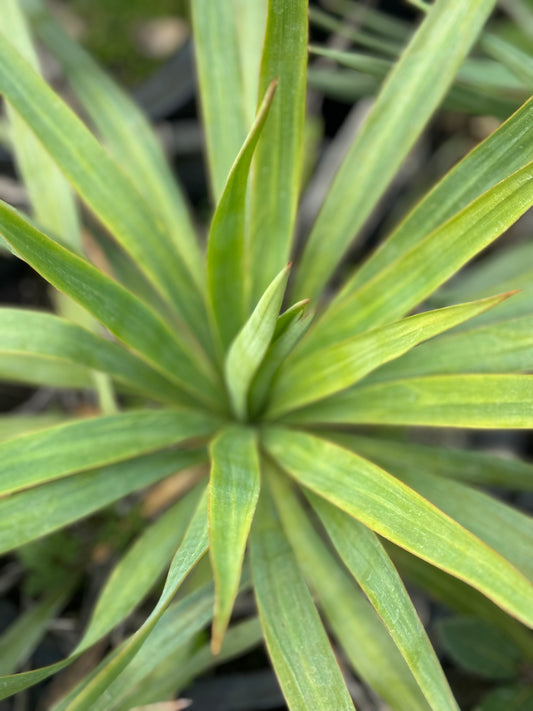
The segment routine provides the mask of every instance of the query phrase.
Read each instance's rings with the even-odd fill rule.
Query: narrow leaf
[[[508,68],[513,74],[527,86],[530,91],[533,91],[533,60],[530,54],[521,50],[515,45],[495,35],[489,34],[485,34],[482,39],[481,46],[488,54]]]
[[[8,102],[6,108],[11,127],[13,148],[18,166],[33,209],[33,213],[38,224],[52,235],[56,235],[77,251],[81,250],[80,228],[76,205],[68,183],[49,155],[23,120]],[[20,0],[4,0],[0,20],[0,31],[18,50],[38,73],[39,63],[25,19],[20,7]]]
[[[75,389],[80,388],[84,389],[91,388],[93,384],[90,371],[82,366],[52,358],[29,354],[13,353],[2,353],[0,348],[0,381],[26,383],[31,385]]]
[[[259,83],[261,60],[264,42],[268,8],[268,0],[232,0],[234,8],[234,18],[237,32],[240,70],[242,79],[242,98],[246,125],[252,124],[255,116],[259,93]]]
[[[307,50],[307,0],[294,0],[288,3],[283,0],[269,0],[268,15],[259,86],[259,97],[263,96],[273,80],[277,80],[278,86],[273,105],[254,158],[251,189],[251,211],[249,253],[248,261],[251,271],[251,303],[255,304],[271,281],[289,260],[301,180],[305,107]]]
[[[80,380],[73,387],[90,386],[90,369],[106,373],[131,388],[161,400],[179,402],[185,395],[180,388],[128,351],[117,344],[100,337],[81,327],[50,314],[22,309],[2,308],[0,312],[0,373],[7,371],[8,358],[13,360],[13,367],[19,362],[20,378],[26,373],[25,381],[42,382],[47,377],[43,369],[48,366],[46,371],[64,373],[65,383]],[[29,364],[37,364],[36,359],[42,357],[42,366],[36,374]]]
[[[366,525],[380,535],[461,579],[480,591],[509,613],[529,626],[533,626],[533,585],[507,561],[414,491],[374,464],[344,449],[311,435],[280,429],[269,429],[263,436],[264,444],[277,462],[302,484]],[[415,528],[412,524],[414,519],[417,523]]]
[[[195,385],[209,390],[215,401],[219,398],[218,392],[209,378],[214,379],[200,353],[193,350],[172,331],[139,299],[84,260],[56,243],[32,227],[7,206],[0,202],[0,231],[20,256],[53,285],[77,301],[119,338],[143,355],[146,360],[191,394],[197,391]]]
[[[508,295],[501,295],[490,299],[459,305],[415,315],[392,324],[320,350],[306,357],[299,358],[297,353],[280,373],[273,387],[269,412],[270,416],[278,416],[284,412],[326,397],[353,385],[382,364],[399,357],[421,342],[453,327],[500,303]]]
[[[239,584],[246,545],[260,490],[260,472],[255,431],[242,427],[232,427],[221,432],[210,445],[211,468],[209,491],[209,524],[210,552],[215,583],[215,608],[212,635],[212,649],[215,654],[219,652],[231,615]]]
[[[215,204],[219,200],[231,168],[245,139],[247,131],[246,115],[242,97],[242,81],[239,63],[237,33],[233,2],[213,2],[209,0],[195,0],[190,6],[192,17],[196,64],[199,82],[202,113],[206,139],[208,163],[212,193]]]
[[[432,114],[448,90],[461,63],[476,39],[478,33],[494,6],[494,0],[476,0],[467,4],[438,0],[432,6],[415,34],[387,79],[366,122],[353,143],[326,199],[308,242],[297,277],[295,292],[298,298],[316,297],[341,259],[352,238],[364,223]],[[395,111],[395,121],[390,123],[391,110]]]
[[[127,92],[123,91],[81,46],[71,38],[46,10],[41,0],[31,0],[31,4],[25,1],[25,8],[39,37],[59,61],[68,80],[104,141],[120,165],[124,166],[140,193],[149,197],[149,202],[164,220],[167,234],[172,240],[198,288],[203,289],[202,276],[202,262],[199,248],[184,198],[162,150],[161,145],[145,116]]]
[[[533,399],[533,375],[451,375],[414,378],[360,386],[338,394],[316,405],[311,405],[290,417],[298,422],[305,422],[419,425],[437,427],[456,427],[510,429],[533,428],[533,412],[531,406]]]
[[[208,283],[210,304],[216,332],[224,352],[242,326],[248,314],[244,257],[246,225],[246,201],[248,176],[253,155],[260,137],[272,103],[276,86],[274,81],[268,88],[253,125],[233,165],[211,223],[208,242],[207,257]]]
[[[188,272],[166,234],[162,221],[132,184],[123,171],[74,114],[20,56],[4,38],[0,36],[0,90],[28,124],[86,203],[95,213],[127,252],[131,255],[159,293],[164,296],[193,332],[198,331],[198,324],[206,320],[205,308]]]
[[[154,411],[145,410],[73,421],[12,439],[0,445],[0,493],[3,495],[58,479],[80,471],[84,471],[128,459],[194,438],[209,435],[216,426],[216,422],[202,413],[187,409]]]
[[[378,615],[363,593],[332,554],[316,531],[286,478],[269,470],[269,479],[283,526],[302,571],[316,594],[320,607],[334,634],[357,674],[395,711],[427,711],[429,707],[406,664]]]
[[[289,545],[281,529],[272,503],[265,492],[259,502],[251,537],[251,556],[255,595],[268,651],[283,692],[291,711],[328,710],[334,708],[340,710],[354,708],[345,686],[343,679],[308,589],[303,579]]]
[[[88,626],[78,647],[87,648],[103,637],[129,614],[137,606],[156,583],[178,548],[199,498],[200,490],[196,488],[172,506],[154,523],[145,529],[114,568],[103,589],[96,603]]]
[[[290,264],[275,278],[267,289],[247,321],[235,338],[228,352],[225,363],[225,379],[231,398],[234,412],[239,419],[244,419],[247,412],[247,397],[250,385],[269,347],[275,328],[289,274]]]
[[[497,238],[521,216],[533,203],[533,162],[499,182],[453,217],[405,251],[400,247],[400,255],[392,260],[393,246],[387,254],[386,264],[373,276],[345,296],[340,296],[324,316],[313,335],[313,348],[344,339],[369,328],[373,328],[401,317],[433,292],[474,256]]]

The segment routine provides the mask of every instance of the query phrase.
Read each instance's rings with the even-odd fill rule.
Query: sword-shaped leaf
[[[382,536],[476,588],[509,613],[533,628],[533,585],[505,559],[406,485],[367,460],[325,440],[303,433],[272,428],[264,432],[263,441],[269,452],[281,466],[303,485],[352,516]]]
[[[450,86],[461,63],[467,54],[494,5],[494,0],[476,0],[467,4],[437,0],[431,7],[422,23],[386,80],[370,114],[351,147],[325,201],[306,247],[297,278],[295,293],[298,298],[316,297],[341,259],[352,239],[366,220],[405,157]],[[391,111],[396,115],[393,123],[390,119]]]
[[[209,491],[209,522],[210,552],[215,584],[215,608],[212,635],[212,649],[215,654],[219,652],[229,621],[238,590],[245,550],[260,490],[260,470],[255,431],[242,427],[232,427],[221,432],[210,445],[211,468]]]
[[[136,350],[151,364],[189,393],[199,394],[197,388],[209,391],[208,400],[218,400],[219,394],[213,383],[214,376],[200,354],[166,326],[142,301],[101,272],[84,259],[62,247],[27,223],[8,207],[0,201],[0,231],[20,256],[53,285],[78,302],[120,339]]]
[[[268,14],[259,85],[259,97],[264,95],[272,81],[277,80],[278,86],[270,114],[255,154],[252,172],[250,233],[248,262],[251,273],[251,304],[256,303],[270,282],[289,260],[301,180],[305,107],[307,48],[307,0],[294,0],[288,4],[285,0],[269,0]]]
[[[268,0],[232,0],[234,8],[234,19],[237,30],[240,71],[242,79],[242,100],[244,111],[246,125],[253,123],[258,103],[261,60],[265,37],[265,33],[268,9]]]
[[[327,637],[309,592],[287,540],[284,535],[268,494],[264,491],[259,501],[251,537],[251,556],[255,595],[268,651],[283,692],[291,711],[325,710],[335,709],[339,711],[354,709]]]
[[[290,416],[292,421],[303,422],[416,425],[427,426],[510,429],[533,428],[533,411],[531,405],[533,398],[533,375],[484,375],[460,375],[430,376],[359,386],[336,395],[316,405],[311,405]]]
[[[252,158],[270,110],[276,86],[274,81],[268,88],[253,125],[233,165],[211,223],[209,235],[207,253],[208,287],[210,304],[217,336],[224,352],[242,326],[248,314],[246,270],[245,265],[246,207],[248,177]]]
[[[299,358],[297,352],[280,372],[273,387],[268,414],[274,417],[294,408],[322,399],[353,385],[381,365],[402,355],[418,344],[443,332],[479,314],[504,300],[508,295],[501,295],[490,299],[459,305],[415,315],[392,324],[371,331]]]
[[[428,711],[429,707],[406,663],[378,615],[364,594],[345,571],[342,565],[333,555],[315,529],[286,479],[269,471],[269,479],[283,526],[302,571],[317,596],[317,601],[334,634],[357,674],[395,711]]]
[[[20,173],[28,193],[36,222],[53,236],[57,236],[77,251],[81,251],[80,226],[75,202],[70,187],[50,156],[24,121],[8,102],[6,107],[11,129],[13,148]],[[2,5],[2,13],[0,17],[0,31],[19,51],[38,73],[39,63],[25,19],[20,7],[20,0],[5,0]]]
[[[290,264],[275,278],[267,289],[252,313],[233,341],[227,354],[224,368],[226,382],[231,399],[234,412],[239,419],[244,419],[247,412],[247,401],[249,389],[253,378],[259,367],[267,351],[272,339],[283,298],[290,268]]]
[[[0,36],[0,90],[34,132],[82,198],[135,261],[157,290],[171,305],[193,332],[197,332],[199,323],[206,320],[205,305],[188,271],[168,237],[161,219],[114,160],[70,109],[31,68],[2,36]]]

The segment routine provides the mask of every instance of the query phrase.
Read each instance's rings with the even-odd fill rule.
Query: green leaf
[[[411,470],[474,484],[529,491],[533,489],[533,464],[507,456],[499,456],[492,452],[488,452],[422,445],[412,442],[405,442],[377,436],[369,437],[332,432],[328,436],[343,446],[347,446],[363,456],[376,462],[385,469],[395,468],[395,474],[401,478]]]
[[[359,386],[336,395],[318,404],[309,406],[290,416],[291,421],[303,422],[419,425],[437,427],[453,427],[510,429],[533,428],[533,415],[531,404],[533,397],[533,375],[490,375],[450,375],[415,378]]]
[[[4,495],[61,478],[82,471],[122,461],[195,438],[211,434],[216,427],[216,421],[201,412],[187,409],[158,410],[143,410],[73,421],[33,433],[19,436],[0,445],[0,493]]]
[[[248,264],[251,270],[251,305],[255,304],[271,281],[289,260],[301,180],[306,86],[308,0],[294,0],[288,4],[285,0],[270,0],[259,83],[259,96],[263,96],[273,80],[277,80],[278,86],[271,111],[255,154],[251,186],[251,214]]]
[[[77,251],[81,251],[81,243],[80,228],[76,205],[69,186],[64,177],[46,151],[24,121],[8,102],[6,108],[9,121],[11,125],[12,142],[17,164],[31,203],[36,221],[53,236],[56,235]],[[19,0],[5,0],[2,6],[2,14],[0,20],[0,31],[20,52],[31,65],[35,71],[39,72],[39,63],[23,13],[21,12]]]
[[[72,112],[18,54],[4,38],[0,36],[0,90],[32,129],[79,194],[128,253],[132,256],[159,293],[163,295],[195,334],[199,329],[199,324],[206,320],[205,306],[188,272],[167,236],[162,220],[152,209],[118,165]]]
[[[284,294],[290,268],[290,263],[271,283],[248,319],[233,341],[227,354],[224,368],[226,381],[235,415],[240,419],[244,419],[247,412],[247,396],[252,380],[260,365],[267,351],[272,339]]]
[[[0,442],[2,442],[16,436],[47,428],[65,421],[70,417],[66,414],[52,411],[48,413],[28,415],[14,413],[0,417]]]
[[[315,592],[321,609],[332,630],[357,674],[395,711],[427,711],[429,708],[409,669],[380,618],[363,593],[332,554],[314,528],[285,476],[276,475],[275,469],[268,472],[276,504],[284,528],[303,573]]]
[[[458,707],[438,660],[399,575],[376,535],[365,526],[317,496],[309,494],[311,501],[342,560],[370,600],[407,663],[429,704],[432,709],[451,709],[458,711]]]
[[[363,334],[320,350],[310,355],[299,358],[297,351],[280,373],[273,387],[268,414],[274,418],[287,411],[324,398],[351,386],[381,365],[402,355],[418,344],[496,305],[508,295],[501,295],[491,299],[459,305],[415,315],[392,324]]]
[[[190,520],[190,513],[196,506],[201,490],[197,487],[171,507],[154,523],[145,529],[114,568],[97,600],[88,626],[78,647],[86,649],[103,637],[131,612],[154,586],[165,568],[170,562],[180,544]]]
[[[173,559],[162,593],[156,606],[148,618],[135,634],[131,636],[121,648],[119,652],[112,655],[112,659],[98,671],[65,708],[69,711],[91,711],[94,707],[94,703],[102,699],[102,695],[121,673],[135,656],[167,609],[180,585],[190,571],[207,550],[208,546],[207,513],[207,496],[205,491],[182,541]]]
[[[533,60],[530,54],[523,51],[509,42],[495,35],[488,34],[484,34],[481,42],[481,46],[488,54],[508,68],[514,75],[528,87],[529,91],[533,91]]]
[[[210,552],[215,584],[215,608],[212,635],[212,649],[216,655],[219,651],[229,623],[239,584],[246,545],[260,490],[260,471],[255,430],[242,427],[232,427],[221,432],[210,444],[211,469],[209,491],[209,520]]]
[[[59,586],[51,591],[27,611],[19,616],[0,636],[0,675],[10,674],[18,667],[28,660],[35,648],[47,631],[49,623],[62,608],[71,596],[74,585],[79,580],[77,575],[69,580],[62,580]]]
[[[59,383],[76,387],[87,387],[92,383],[89,369],[107,373],[128,387],[164,401],[179,402],[185,396],[181,390],[141,360],[119,345],[96,335],[86,329],[50,314],[23,309],[3,308],[0,312],[0,373],[10,373],[14,379],[40,383],[50,381],[57,370]],[[37,372],[30,368],[30,364],[36,368]],[[8,363],[13,363],[9,371]]]
[[[149,202],[164,220],[167,234],[177,249],[198,289],[203,290],[203,266],[199,248],[184,198],[164,155],[159,141],[143,113],[127,92],[123,91],[83,48],[70,37],[45,9],[41,0],[25,0],[24,6],[39,37],[59,61],[68,80],[101,136],[119,164],[124,167],[140,193],[148,197]]]
[[[0,345],[0,381],[26,383],[37,386],[50,386],[59,388],[80,389],[91,388],[93,384],[90,371],[81,366],[63,361],[29,354],[11,353],[2,353]]]
[[[273,82],[268,88],[254,123],[233,165],[211,223],[208,242],[207,259],[208,284],[210,304],[216,332],[224,352],[242,326],[248,314],[245,265],[246,201],[248,176],[253,155],[267,119],[277,85]]]
[[[233,0],[234,21],[236,26],[240,69],[242,80],[241,94],[246,124],[249,125],[253,123],[256,114],[259,92],[259,79],[262,53],[264,42],[268,8],[268,0]]]
[[[475,708],[475,711],[529,711],[533,702],[533,685],[523,685],[517,684],[517,685],[496,689],[485,696],[481,704]]]
[[[421,345],[404,356],[373,373],[370,379],[373,382],[436,374],[527,372],[533,370],[533,315],[530,315],[452,333]]]
[[[133,492],[153,484],[170,475],[204,461],[206,453],[202,450],[161,452],[114,464],[17,493],[0,500],[0,552],[6,552],[67,525],[96,511]],[[35,511],[47,512],[41,517],[35,517]],[[0,681],[0,694],[3,685]]]
[[[521,659],[520,650],[498,629],[479,619],[464,617],[452,617],[438,620],[436,626],[438,637],[445,651],[453,660],[458,665],[470,673],[491,680],[509,680],[518,676]]]
[[[246,114],[242,97],[242,81],[233,2],[218,2],[214,3],[210,0],[195,0],[190,6],[192,18],[196,64],[199,83],[203,122],[206,138],[208,163],[212,193],[216,204],[219,200],[231,168],[245,139],[247,131]]]
[[[325,201],[306,247],[295,284],[295,294],[300,298],[315,298],[327,281],[352,240],[371,212],[413,144],[450,86],[459,67],[494,5],[494,0],[475,0],[467,4],[436,0],[414,36],[389,75],[370,114],[351,147]],[[391,122],[391,112],[394,112],[395,120]]]
[[[480,591],[509,613],[529,626],[533,626],[533,585],[507,561],[414,491],[374,464],[325,440],[299,432],[270,428],[263,435],[263,442],[276,461],[302,484],[358,520],[382,536],[459,578]],[[416,528],[411,524],[416,519]]]
[[[208,401],[218,400],[220,395],[212,380],[215,378],[201,354],[179,339],[175,331],[171,331],[143,302],[80,257],[57,244],[24,221],[12,210],[0,201],[0,230],[5,238],[26,261],[53,285],[77,301],[119,338],[136,350],[150,363],[185,390],[198,395],[197,388],[209,390]]]
[[[308,589],[299,570],[293,554],[280,526],[271,501],[264,492],[259,501],[251,537],[251,556],[254,587],[258,609],[268,651],[284,695],[291,711],[326,710],[335,709],[339,711],[354,708],[345,686],[343,679]]]
[[[399,245],[400,253],[396,259],[389,258],[395,246],[387,254],[387,260],[375,275],[352,291],[350,283],[324,316],[311,335],[313,342],[307,346],[315,348],[344,339],[369,328],[373,328],[401,317],[433,292],[469,260],[498,237],[520,217],[533,203],[533,162],[502,180],[446,222],[405,251]]]

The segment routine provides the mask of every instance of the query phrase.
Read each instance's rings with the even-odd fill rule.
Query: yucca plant
[[[104,585],[84,635],[68,658],[51,666],[0,678],[0,699],[13,695],[62,669],[110,632],[140,604],[170,565],[160,598],[141,628],[109,653],[54,709],[128,709],[171,698],[205,667],[249,647],[263,637],[288,706],[296,710],[354,708],[325,628],[331,631],[352,668],[394,709],[448,711],[459,708],[395,566],[455,609],[486,619],[532,660],[533,588],[533,527],[528,516],[482,491],[485,485],[532,490],[532,465],[471,451],[417,444],[408,435],[408,427],[510,429],[533,427],[533,304],[531,297],[531,245],[481,263],[461,280],[439,288],[509,228],[533,203],[533,102],[526,103],[439,182],[360,266],[344,266],[341,290],[332,295],[325,288],[443,97],[495,5],[495,0],[437,0],[427,8],[401,56],[394,62],[368,117],[350,146],[302,249],[294,256],[297,209],[303,178],[308,6],[306,0],[191,0],[191,11],[213,207],[205,251],[156,140],[137,108],[44,11],[39,1],[2,0],[0,46],[0,88],[7,104],[14,150],[33,205],[31,219],[1,203],[0,231],[10,249],[67,298],[58,299],[64,316],[6,308],[0,311],[0,369],[2,377],[65,388],[97,388],[101,414],[54,424],[38,417],[22,423],[35,430],[8,437],[0,446],[0,547],[9,552],[175,474],[183,495],[133,543]],[[79,102],[106,148],[40,76],[25,19],[59,59]],[[68,592],[63,589],[6,635],[13,668]],[[107,274],[88,259],[71,186],[107,232],[101,234]],[[236,596],[252,586],[260,619],[230,624]],[[189,577],[207,553],[213,584]],[[210,646],[198,646],[198,633],[212,621]]]

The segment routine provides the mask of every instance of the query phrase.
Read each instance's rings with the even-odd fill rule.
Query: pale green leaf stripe
[[[313,333],[313,343],[308,345],[314,348],[352,336],[356,333],[401,317],[434,291],[474,256],[497,238],[521,216],[533,203],[533,162],[503,180],[481,196],[448,221],[386,266],[359,288],[332,306]]]
[[[146,486],[186,466],[190,466],[198,462],[203,454],[197,452],[175,453],[161,454],[105,468],[99,471],[79,475],[72,486],[72,480],[65,480],[9,497],[0,503],[1,516],[0,545],[3,550],[8,550],[65,525],[76,519],[84,516],[139,488]],[[31,685],[66,666],[70,659],[51,667],[0,680],[0,697],[3,698]],[[46,518],[35,517],[35,510],[46,511]]]
[[[12,353],[2,353],[0,348],[0,381],[26,383],[37,386],[50,386],[60,388],[90,388],[94,385],[90,373],[85,367],[56,359],[28,354]]]
[[[294,422],[310,422],[364,424],[390,424],[499,429],[533,428],[533,375],[469,375],[450,375],[415,378],[358,386],[288,416]]]
[[[437,658],[400,577],[376,535],[365,526],[316,495],[309,494],[311,501],[342,560],[370,600],[407,663],[432,709],[448,709],[458,711],[458,707]]]
[[[72,594],[74,585],[79,579],[77,575],[68,579],[62,579],[59,585],[53,589],[35,605],[21,615],[6,629],[2,633],[0,637],[0,674],[5,675],[9,674],[26,662],[47,631],[49,623],[65,604]]]
[[[533,585],[505,559],[418,494],[386,472],[370,462],[325,440],[306,434],[273,428],[263,433],[263,442],[276,461],[302,484],[351,515],[380,535],[464,581],[481,592],[509,613],[529,626],[533,626]]]
[[[363,593],[334,557],[314,528],[284,476],[271,476],[270,470],[269,477],[282,523],[299,565],[317,596],[318,603],[329,625],[356,673],[395,711],[428,711],[429,707],[407,665],[379,617]]]
[[[0,416],[0,443],[13,437],[53,426],[71,418],[69,414],[52,411],[34,415],[23,415],[14,413],[9,415]]]
[[[29,225],[4,203],[0,202],[0,231],[20,256],[53,285],[78,302],[113,333],[143,356],[152,365],[185,390],[210,402],[217,401],[220,397],[208,369],[206,376],[200,368],[207,369],[207,364],[183,342],[139,299],[80,257],[59,245]],[[206,390],[207,394],[197,391]]]
[[[435,476],[426,471],[402,464],[391,464],[388,470],[417,492],[478,537],[510,562],[533,582],[533,558],[531,554],[533,547],[533,519],[501,501],[460,482]],[[372,460],[383,466],[379,456]],[[359,454],[365,453],[354,449]]]
[[[31,0],[28,13],[39,37],[60,62],[68,80],[102,137],[120,165],[124,166],[140,193],[149,197],[149,202],[164,220],[167,233],[173,241],[198,288],[203,289],[201,256],[195,234],[182,193],[162,151],[160,143],[138,105],[101,68],[87,52],[66,33],[44,8],[41,0]]]
[[[211,644],[214,654],[219,652],[228,626],[239,585],[246,546],[260,490],[260,471],[255,430],[248,428],[235,426],[222,431],[210,444],[211,468],[209,490],[209,533],[211,561],[215,583],[215,605]]]
[[[241,69],[239,63],[238,45],[233,2],[212,2],[212,0],[194,0],[190,7],[192,17],[196,64],[199,82],[203,124],[206,136],[208,164],[212,192],[215,204],[219,200],[231,168],[246,137],[247,129],[245,108],[243,104]]]
[[[491,486],[528,491],[533,490],[533,464],[522,460],[505,456],[498,456],[493,452],[465,450],[443,447],[436,447],[378,437],[366,437],[331,432],[328,436],[332,440],[350,448],[386,469],[392,468],[400,478],[411,470],[426,472],[430,475],[447,478],[478,485]]]
[[[250,385],[269,347],[274,331],[282,302],[289,273],[290,265],[277,275],[265,292],[253,312],[235,338],[227,354],[224,369],[226,381],[235,415],[241,420],[245,418],[247,413],[247,398]]]
[[[436,0],[420,27],[385,82],[371,113],[352,145],[323,206],[306,247],[295,285],[295,294],[300,298],[315,298],[341,259],[353,236],[363,224],[384,191],[411,147],[450,86],[459,67],[494,5],[494,0],[474,0],[466,4],[460,0]],[[391,111],[396,117],[391,125]]]
[[[266,353],[263,361],[252,383],[249,398],[253,415],[258,415],[264,408],[272,391],[271,385],[282,363],[307,331],[312,321],[312,317],[306,316],[300,316],[294,320],[276,340],[274,335],[273,340]]]
[[[399,284],[391,298],[382,293],[378,312],[371,317],[388,320],[403,315],[445,281],[478,252],[494,240],[527,209],[531,202],[531,187],[526,187],[527,195],[520,188],[522,180],[527,181],[531,173],[530,162],[533,158],[533,98],[494,133],[463,159],[413,210],[383,244],[354,274],[328,309],[308,344],[308,348],[323,347],[325,343],[341,340],[370,323],[367,305],[377,298],[385,280],[389,293],[392,284]],[[515,197],[519,198],[515,205],[507,205],[507,199],[517,190]],[[485,213],[482,229],[478,231],[473,229]],[[457,296],[459,301],[487,294]],[[402,274],[409,274],[409,287],[402,278]],[[423,267],[429,268],[427,274],[420,274]],[[410,289],[417,284],[412,297]],[[505,291],[505,287],[491,291]],[[453,217],[460,210],[464,211]]]
[[[186,450],[182,451],[164,451],[104,467],[13,494],[0,500],[0,552],[6,552],[67,525],[108,505],[132,492],[152,484],[176,472],[204,461],[206,453],[202,450]],[[37,510],[44,512],[42,517],[34,515]],[[0,691],[4,687],[0,681]]]
[[[4,495],[61,478],[75,473],[129,459],[195,438],[208,436],[217,427],[217,421],[202,412],[184,408],[171,410],[143,410],[77,420],[11,439],[0,445],[0,494]]]
[[[137,263],[155,287],[168,301],[194,332],[206,317],[204,305],[172,243],[168,239],[163,223],[107,152],[74,114],[6,41],[0,35],[0,90],[35,133],[83,199]]]
[[[272,108],[254,157],[251,187],[251,213],[248,263],[251,271],[251,305],[255,304],[271,281],[289,260],[301,180],[305,110],[307,50],[307,0],[269,0],[267,26],[260,74],[259,97],[263,96],[272,81],[277,79],[278,85]]]
[[[103,637],[131,612],[145,597],[158,581],[159,577],[170,562],[180,543],[190,522],[191,512],[195,509],[201,490],[197,487],[172,506],[154,523],[145,529],[114,568],[103,589],[96,603],[88,626],[78,647],[87,648]]]
[[[376,382],[436,374],[481,373],[501,373],[533,371],[533,315],[504,321],[447,335],[421,345],[393,363],[381,368],[372,374],[371,381]]]
[[[0,374],[4,374],[4,363],[7,369],[8,358],[12,358],[14,368],[19,361],[20,376],[26,375],[25,381],[45,382],[46,374],[34,373],[32,363],[42,363],[43,370],[48,364],[52,372],[65,373],[64,378],[58,382],[76,383],[75,387],[91,385],[91,377],[88,369],[104,372],[131,388],[153,396],[160,400],[178,403],[186,396],[178,387],[144,362],[117,344],[100,337],[77,325],[48,313],[12,308],[2,308],[0,312]]]
[[[399,357],[421,342],[453,327],[496,305],[507,297],[500,295],[493,298],[459,305],[415,315],[392,324],[366,333],[317,351],[306,357],[298,358],[297,351],[280,373],[274,384],[268,414],[273,418],[287,411],[324,398],[351,386],[384,363]]]
[[[238,40],[237,45],[239,53],[239,62],[242,79],[242,86],[241,93],[243,104],[245,121],[246,125],[251,125],[254,120],[258,103],[260,67],[264,42],[268,8],[268,0],[232,0],[234,19],[236,26]]]
[[[195,637],[209,622],[212,616],[213,602],[213,584],[208,584],[170,606],[163,614],[138,652],[128,665],[101,695],[95,708],[118,711],[128,697],[133,697],[135,702],[127,709],[135,708],[141,703],[137,700],[135,684],[143,691],[150,674],[158,671],[170,656],[183,649],[189,653]],[[72,690],[53,707],[53,711],[66,711],[94,678],[103,672],[130,643],[130,637],[112,651]],[[171,679],[181,667],[181,659],[177,668],[166,671]]]
[[[304,299],[292,305],[279,315],[277,320],[276,325],[272,339],[273,344],[277,339],[282,337],[295,321],[302,317],[309,304],[309,299]]]
[[[533,60],[530,54],[523,51],[516,46],[495,35],[485,34],[482,38],[481,47],[491,56],[506,67],[521,81],[527,86],[530,92],[533,91]]]
[[[270,110],[276,86],[274,81],[268,88],[253,125],[233,165],[211,223],[207,251],[207,267],[209,300],[216,332],[224,353],[248,316],[248,309],[246,289],[245,247],[246,225],[246,201],[248,178],[252,158]]]
[[[67,711],[91,711],[95,708],[94,704],[98,701],[103,701],[102,696],[135,656],[156,625],[171,602],[177,590],[187,575],[205,553],[208,547],[207,491],[205,491],[197,507],[183,539],[174,557],[162,592],[158,602],[150,615],[136,633],[129,638],[118,654],[114,654],[112,660],[99,671],[73,700],[65,707]]]
[[[264,491],[259,501],[251,535],[251,557],[254,588],[259,614],[268,651],[281,688],[291,711],[329,711],[333,709],[340,711],[354,709],[327,637],[309,592],[287,540],[284,535],[271,500]]]
[[[446,607],[464,614],[475,616],[486,621],[500,629],[519,646],[526,659],[533,659],[533,635],[530,630],[513,618],[508,615],[481,594],[456,578],[449,575],[401,549],[389,544],[387,548],[402,577],[412,582]]]
[[[12,141],[17,164],[29,196],[36,222],[52,235],[56,235],[77,251],[81,251],[81,238],[77,209],[69,185],[49,155],[26,124],[8,102],[6,107],[12,134]],[[32,66],[35,71],[39,72],[39,63],[23,13],[21,12],[19,0],[3,0],[0,21],[0,31],[18,50]]]

